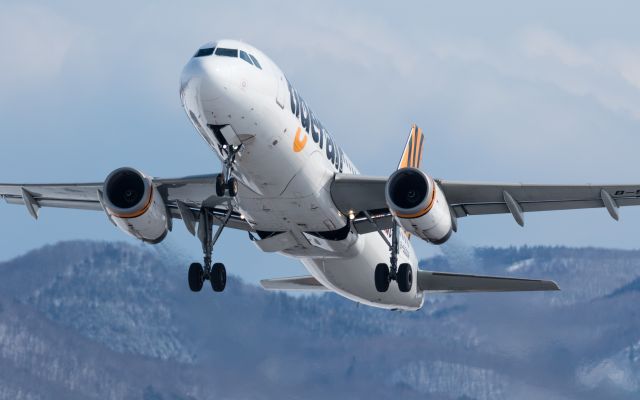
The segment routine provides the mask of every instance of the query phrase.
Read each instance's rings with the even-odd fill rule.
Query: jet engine
[[[170,228],[170,217],[161,195],[153,184],[152,179],[136,169],[125,167],[114,170],[106,179],[103,188],[101,202],[109,217],[116,226],[128,234],[145,242],[155,244],[163,240]]]
[[[385,189],[386,201],[392,214],[394,215],[405,230],[425,240],[435,244],[441,244],[447,241],[452,233],[453,223],[450,209],[443,192],[434,180],[419,169],[413,168],[402,168],[393,173],[388,180]]]

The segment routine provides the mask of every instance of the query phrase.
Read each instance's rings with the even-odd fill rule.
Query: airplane
[[[386,309],[415,311],[422,308],[426,292],[491,292],[560,290],[554,281],[508,277],[484,276],[423,270],[418,268],[418,260],[409,239],[414,236],[435,246],[446,242],[458,228],[458,218],[488,214],[510,214],[519,225],[524,226],[524,214],[530,212],[604,207],[617,221],[619,206],[640,205],[640,185],[545,185],[460,182],[436,179],[421,170],[425,134],[419,126],[412,126],[396,171],[385,177],[362,175],[281,70],[269,57],[254,47],[238,40],[220,40],[202,45],[182,69],[179,91],[181,102],[190,122],[223,164],[220,173],[166,179],[153,177],[131,167],[117,168],[103,182],[60,184],[0,184],[0,195],[7,203],[24,205],[31,216],[37,219],[42,206],[102,211],[113,225],[141,241],[153,244],[161,242],[172,229],[174,220],[179,220],[202,243],[203,261],[190,264],[187,279],[190,290],[198,293],[208,280],[215,293],[226,289],[226,267],[212,259],[214,246],[225,228],[244,230],[259,249],[299,259],[308,271],[307,276],[261,280],[261,285],[268,290],[330,291],[364,305]]]

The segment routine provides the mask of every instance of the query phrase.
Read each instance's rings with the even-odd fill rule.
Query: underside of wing
[[[346,215],[354,214],[354,225],[357,231],[362,234],[366,233],[373,232],[379,229],[387,229],[391,227],[392,219],[385,197],[385,186],[387,181],[386,177],[369,176],[346,174],[336,174],[330,188],[330,192],[334,203],[341,212]],[[369,219],[363,214],[365,212],[369,213]]]
[[[457,182],[436,179],[456,217],[490,214],[510,213],[522,220],[522,215],[527,212],[596,208],[605,208],[613,218],[618,219],[618,207],[640,205],[640,185],[614,185],[610,184],[600,185],[554,185]],[[378,215],[384,220],[391,220],[385,198],[385,186],[388,178],[379,177],[343,174],[336,174],[331,187],[331,195],[336,206],[345,214],[352,213],[356,216],[355,221],[364,227],[363,232],[369,229],[368,221],[358,213],[365,211]]]
[[[0,184],[0,197],[5,199],[6,203],[24,205],[32,216],[37,217],[40,208],[47,207],[64,208],[99,211],[103,210],[100,198],[104,183],[94,183],[31,184]],[[228,202],[226,197],[218,197],[215,192],[215,174],[166,179],[152,178],[153,184],[158,190],[168,211],[172,218],[182,219],[187,211],[191,212],[192,218],[197,221],[201,207],[208,207],[220,220],[226,214]],[[238,212],[233,211],[228,222],[228,227],[244,230],[252,230],[249,225]],[[214,224],[219,222],[214,218]]]
[[[418,271],[418,287],[424,291],[451,292],[498,292],[521,291],[553,291],[560,290],[556,283],[552,281],[503,277],[461,274],[440,272]]]
[[[626,206],[640,205],[640,185],[555,185],[478,183],[438,181],[457,217],[488,214],[525,212],[595,208],[605,207],[614,219],[618,218],[617,207]]]
[[[329,289],[324,286],[312,276],[301,276],[299,277],[282,278],[261,280],[260,282],[262,287],[267,290],[305,291],[329,291]]]
[[[36,209],[42,207],[70,208],[88,210],[102,210],[98,197],[98,191],[102,189],[103,183],[73,183],[69,184],[0,184],[0,197],[4,198],[7,203],[14,204],[23,204]]]

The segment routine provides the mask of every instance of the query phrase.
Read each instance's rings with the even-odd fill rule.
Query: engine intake
[[[147,211],[144,208],[149,205],[151,197],[151,184],[141,173],[134,169],[125,167],[113,171],[107,178],[104,185],[105,198],[107,205],[116,216],[127,217],[131,214]]]
[[[112,172],[106,179],[103,186],[103,203],[106,211],[114,223],[122,230],[128,234],[149,243],[157,243],[163,240],[169,230],[170,218],[161,195],[153,184],[152,179],[136,169],[124,167]]]
[[[401,168],[391,175],[387,182],[385,190],[386,200],[390,210],[405,230],[423,239],[436,244],[441,244],[447,241],[452,232],[452,219],[449,206],[443,193],[435,181],[419,169],[413,168]]]

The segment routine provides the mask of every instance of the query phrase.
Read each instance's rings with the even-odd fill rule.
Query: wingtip
[[[548,291],[561,291],[561,289],[558,284],[554,281],[545,281],[548,283],[549,287]]]

